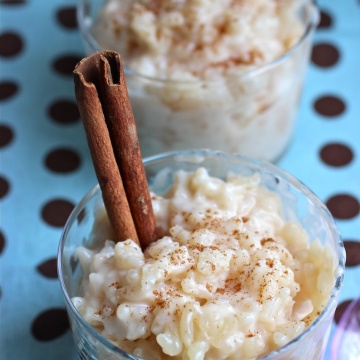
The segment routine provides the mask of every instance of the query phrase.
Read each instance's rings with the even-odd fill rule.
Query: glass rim
[[[154,155],[144,158],[143,162],[145,166],[150,163],[173,158],[184,158],[196,155],[206,157],[221,157],[225,159],[241,160],[244,165],[251,165],[259,168],[268,170],[284,179],[292,186],[303,193],[318,209],[322,217],[330,227],[336,241],[336,246],[335,250],[338,257],[337,272],[334,286],[329,299],[318,317],[298,336],[283,346],[260,358],[257,360],[270,360],[277,356],[281,355],[294,345],[299,342],[316,328],[317,325],[322,323],[337,301],[343,283],[346,257],[343,241],[341,235],[331,214],[327,207],[317,196],[314,192],[294,176],[281,168],[265,160],[260,160],[241,155],[206,149],[196,149],[192,150],[188,150],[167,152]],[[62,270],[62,260],[64,245],[68,232],[87,202],[91,198],[99,191],[101,191],[99,184],[97,184],[89,190],[72,211],[63,229],[60,239],[57,256],[57,268],[60,285],[67,306],[69,307],[79,323],[98,341],[106,348],[118,354],[134,360],[149,360],[144,358],[140,358],[126,352],[101,335],[101,334],[85,321],[73,304],[65,286]]]
[[[301,36],[290,49],[279,57],[271,61],[238,73],[239,74],[231,74],[231,76],[227,76],[226,79],[234,78],[250,78],[267,71],[283,63],[295,53],[296,53],[303,43],[306,41],[316,28],[320,19],[319,10],[314,1],[315,0],[300,0],[301,6],[310,6],[308,22]],[[201,79],[191,80],[169,79],[151,76],[135,71],[123,64],[125,75],[136,77],[159,84],[188,85],[203,84],[203,83],[216,85],[223,82],[223,79],[219,80],[205,80]],[[86,42],[90,45],[94,52],[104,50],[91,33],[88,26],[86,24],[84,11],[86,7],[85,5],[88,0],[81,0],[77,2],[76,12],[77,20],[81,34]]]

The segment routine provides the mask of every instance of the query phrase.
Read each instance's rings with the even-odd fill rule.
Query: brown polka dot
[[[66,173],[71,172],[77,169],[80,165],[80,158],[74,150],[64,148],[60,148],[51,151],[47,155],[45,159],[45,163],[48,169],[55,172],[60,173]]]
[[[23,5],[25,4],[25,0],[0,0],[0,4],[3,5]]]
[[[76,65],[81,59],[82,58],[76,55],[64,55],[59,57],[53,62],[53,66],[55,70],[56,71],[61,74],[64,75],[72,76],[73,71]]]
[[[68,7],[62,8],[57,11],[57,19],[62,26],[69,29],[73,29],[77,27],[76,8],[75,6],[72,6]]]
[[[332,26],[332,19],[331,15],[327,12],[323,10],[321,10],[320,13],[320,21],[318,27],[322,29],[329,28]]]
[[[85,208],[83,208],[79,213],[77,217],[77,220],[78,224],[82,224],[80,223],[83,221],[86,216],[87,212]]]
[[[54,308],[45,311],[39,314],[34,320],[32,324],[31,329],[32,334],[37,340],[42,341],[49,341],[59,337],[65,333],[69,328],[69,323],[66,311],[65,309],[58,308]]]
[[[0,199],[1,199],[6,196],[9,191],[10,187],[10,185],[7,179],[6,179],[2,176],[0,176]]]
[[[328,117],[332,117],[337,116],[341,114],[345,111],[345,104],[343,100],[336,96],[328,95],[320,97],[314,102],[314,110],[321,115]]]
[[[1,255],[5,247],[6,243],[5,237],[2,231],[0,229],[0,253]]]
[[[5,100],[12,97],[13,96],[18,92],[18,86],[16,83],[9,81],[2,81],[4,82],[0,82],[0,100]]]
[[[360,265],[360,239],[359,241],[353,240],[344,240],[344,245],[346,253],[346,266],[349,267]]]
[[[57,260],[56,258],[52,258],[43,262],[37,266],[37,271],[38,269],[39,273],[48,278],[57,278]]]
[[[1,34],[0,35],[0,56],[7,57],[11,57],[17,55],[22,51],[23,47],[23,40],[18,34],[10,32],[6,32]]]
[[[337,143],[332,143],[325,145],[321,148],[320,153],[321,160],[328,165],[336,167],[344,166],[348,164],[352,161],[353,157],[353,152],[349,146],[343,144]]]
[[[348,307],[351,304],[352,300],[346,300],[342,302],[340,302],[335,311],[334,318],[335,323],[338,324],[341,318]]]
[[[321,44],[314,45],[312,50],[311,59],[314,64],[320,67],[329,67],[334,65],[338,62],[339,58],[339,51],[334,45],[330,44],[321,43]]]
[[[67,124],[77,122],[80,118],[78,108],[75,102],[70,100],[60,99],[54,102],[49,106],[48,111],[49,116],[56,122],[63,124]]]
[[[338,219],[349,219],[353,218],[359,214],[360,209],[360,205],[358,200],[351,195],[345,194],[339,194],[329,198],[326,204],[330,211],[333,216]]]
[[[0,125],[0,148],[7,146],[12,141],[14,136],[13,131],[9,126],[5,125]]]
[[[41,214],[44,221],[48,224],[55,227],[63,227],[65,224],[70,214],[74,208],[73,204],[66,200],[60,199],[54,199],[45,204]]]

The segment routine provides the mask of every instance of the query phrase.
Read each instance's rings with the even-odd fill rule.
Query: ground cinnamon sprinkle
[[[275,240],[271,238],[265,238],[267,239],[262,239],[261,242],[262,247],[263,246],[268,242],[275,242]]]
[[[109,287],[114,287],[118,290],[122,288],[121,284],[118,282],[114,282],[110,284]]]
[[[274,264],[274,259],[266,258],[266,265],[271,268],[273,268]]]
[[[205,246],[200,244],[197,244],[193,245],[189,245],[188,248],[190,250],[195,250],[195,249],[199,251],[200,252],[202,252],[205,248]]]
[[[218,288],[216,291],[216,293],[225,294],[226,293],[226,289],[222,288]]]
[[[153,292],[155,296],[155,302],[156,306],[157,306],[163,309],[167,307],[168,305],[168,303],[163,295],[160,291],[154,290]]]
[[[208,283],[206,283],[206,287],[209,292],[212,292],[213,287]]]

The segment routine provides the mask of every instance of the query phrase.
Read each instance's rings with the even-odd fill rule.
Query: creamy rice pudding
[[[163,195],[152,194],[153,209],[156,217],[159,240],[148,247],[144,253],[131,239],[115,244],[112,240],[107,216],[103,207],[98,208],[91,237],[96,239],[106,233],[108,240],[97,249],[78,248],[76,253],[85,272],[82,287],[84,294],[73,298],[73,303],[85,320],[105,337],[128,353],[148,359],[256,359],[284,345],[302,333],[319,315],[328,301],[335,282],[336,261],[332,250],[315,239],[310,239],[306,231],[297,222],[285,220],[279,196],[261,186],[259,174],[241,176],[230,173],[225,181],[211,176],[201,167],[193,172],[177,171],[173,186]]]
[[[101,48],[119,51],[127,68],[127,84],[138,129],[142,152],[146,156],[165,151],[207,147],[274,161],[278,159],[290,141],[310,50],[312,33],[317,23],[317,11],[311,1],[285,0],[217,0],[168,0],[159,2],[155,0],[106,0],[95,20],[84,19],[82,27],[85,39],[91,37],[92,41],[85,41],[88,53]]]

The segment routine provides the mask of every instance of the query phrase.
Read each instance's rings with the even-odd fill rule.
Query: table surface
[[[0,253],[1,269],[0,292],[0,350],[5,359],[70,359],[73,347],[71,334],[57,277],[56,254],[62,228],[72,208],[96,182],[74,96],[72,71],[78,60],[84,56],[75,14],[76,0],[0,0],[0,222]],[[360,0],[322,0],[318,2],[321,11],[321,21],[315,35],[312,57],[308,71],[294,138],[290,147],[278,165],[296,176],[313,190],[327,205],[335,218],[343,237],[348,255],[344,284],[331,333],[330,343],[339,318],[352,299],[360,295],[359,279],[360,273],[360,217],[359,210],[360,188],[360,40]],[[325,359],[330,359],[329,346]]]

